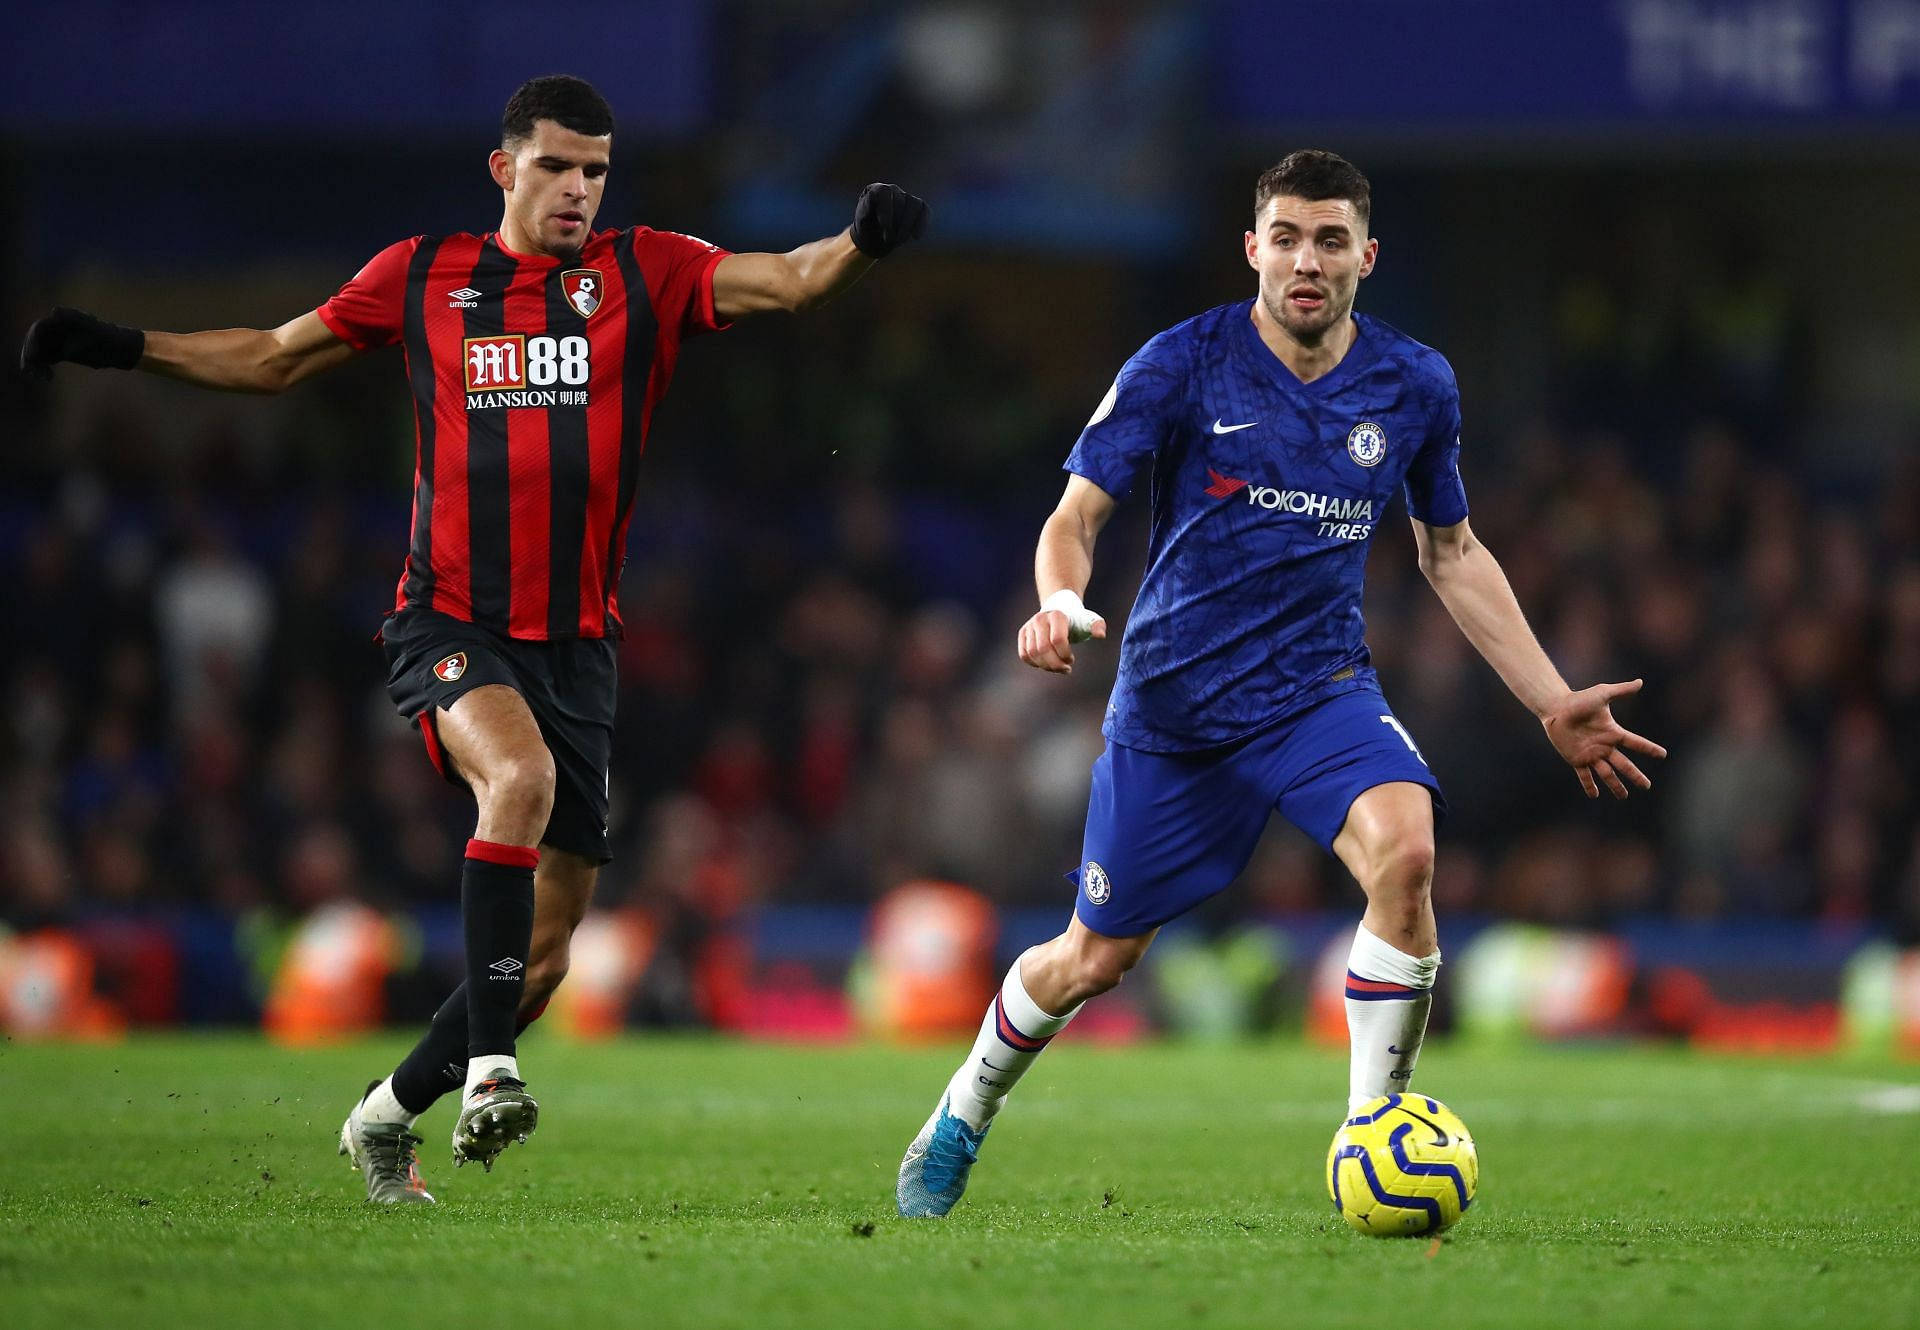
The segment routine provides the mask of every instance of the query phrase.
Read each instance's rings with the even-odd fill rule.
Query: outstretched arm
[[[785,253],[732,253],[715,267],[713,278],[715,316],[722,321],[773,310],[799,312],[818,306],[848,288],[876,262],[901,244],[921,236],[929,213],[924,201],[896,186],[878,183],[867,186],[860,196],[852,225],[842,233],[806,244]]]
[[[1072,643],[1106,637],[1105,619],[1085,609],[1080,600],[1091,578],[1093,550],[1098,534],[1114,510],[1116,500],[1090,481],[1077,474],[1071,477],[1058,505],[1043,526],[1035,558],[1036,586],[1041,598],[1041,609],[1022,626],[1017,643],[1022,661],[1050,672],[1071,673],[1074,657]]]
[[[149,332],[139,368],[203,386],[241,392],[278,393],[309,377],[348,360],[356,351],[329,329],[316,313],[310,312],[272,330],[230,329],[181,334]]]
[[[210,388],[274,394],[351,357],[355,350],[331,331],[312,311],[274,329],[227,329],[188,333],[146,332],[110,324],[76,310],[60,308],[33,324],[20,355],[22,371],[47,379],[54,364],[64,361],[100,368],[137,368]]]
[[[1617,799],[1629,796],[1623,779],[1648,790],[1652,783],[1627,754],[1627,749],[1653,757],[1666,757],[1665,748],[1618,725],[1610,715],[1610,701],[1638,691],[1642,681],[1596,685],[1577,692],[1570,689],[1537,642],[1496,559],[1474,536],[1466,520],[1447,528],[1413,522],[1421,569],[1468,640],[1492,666],[1516,697],[1538,717],[1557,752],[1574,768],[1588,797],[1596,797],[1603,782]]]

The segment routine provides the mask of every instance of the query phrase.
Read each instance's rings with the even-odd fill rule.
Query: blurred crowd
[[[622,592],[620,719],[611,781],[614,854],[601,899],[645,902],[675,917],[721,919],[762,902],[863,902],[912,877],[964,881],[1006,904],[1066,906],[1114,647],[1090,647],[1070,680],[1020,666],[1014,629],[1031,612],[1030,551],[1085,409],[1130,346],[1089,336],[1037,367],[1010,348],[987,303],[928,318],[912,300],[875,291],[870,314],[692,347],[647,462]],[[1370,640],[1390,697],[1449,793],[1435,894],[1440,908],[1574,924],[1647,916],[1872,920],[1909,933],[1920,914],[1920,747],[1898,740],[1920,724],[1920,466],[1851,491],[1823,486],[1818,460],[1751,440],[1732,411],[1657,441],[1553,419],[1469,435],[1463,465],[1476,531],[1501,560],[1548,651],[1573,683],[1645,678],[1617,715],[1672,750],[1648,796],[1589,804],[1527,715],[1472,652],[1419,575],[1405,523],[1383,524],[1371,559]],[[20,477],[1,510],[0,918],[16,926],[189,903],[298,912],[341,897],[395,905],[452,901],[471,806],[439,780],[387,699],[376,633],[400,567],[411,442],[397,365],[305,389],[300,419],[350,421],[360,467],[275,442],[256,405],[208,410],[187,389],[64,372],[31,426],[63,440],[60,463]],[[1304,838],[1277,823],[1223,912],[1293,911],[1355,904],[1356,888]],[[1135,498],[1103,536],[1090,603],[1119,627],[1139,572],[1146,506]]]

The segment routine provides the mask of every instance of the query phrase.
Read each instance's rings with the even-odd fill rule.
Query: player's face
[[[503,149],[493,152],[489,168],[506,196],[507,213],[522,238],[543,253],[577,252],[585,243],[602,196],[610,158],[610,136],[587,136],[548,120],[536,120],[533,133],[510,153]]]
[[[1269,314],[1287,333],[1302,343],[1315,344],[1350,316],[1359,280],[1372,271],[1378,248],[1348,199],[1311,200],[1279,195],[1267,201],[1244,240],[1247,260],[1259,275],[1259,295]]]

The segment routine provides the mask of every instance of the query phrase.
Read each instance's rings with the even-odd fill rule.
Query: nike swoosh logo
[[[1449,1141],[1448,1133],[1430,1119],[1403,1106],[1401,1110],[1422,1123],[1434,1132],[1435,1136],[1433,1143],[1436,1147],[1445,1147]]]
[[[1256,421],[1242,424],[1224,425],[1219,417],[1212,426],[1214,434],[1222,435],[1251,427],[1260,422]]]
[[[1403,1056],[1406,1054],[1406,1050],[1403,1050],[1394,1045],[1389,1044],[1387,1051],[1390,1055]]]

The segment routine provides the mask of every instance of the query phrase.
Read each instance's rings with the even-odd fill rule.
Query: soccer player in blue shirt
[[[1039,669],[1069,674],[1076,642],[1106,637],[1105,621],[1082,605],[1098,532],[1143,471],[1151,478],[1149,562],[1128,624],[1093,779],[1073,918],[1062,935],[1021,955],[986,1014],[976,1042],[903,1159],[896,1195],[903,1216],[944,1216],[960,1198],[989,1125],[1019,1077],[1088,999],[1114,987],[1146,951],[1159,927],[1227,886],[1245,866],[1274,810],[1339,857],[1368,899],[1350,954],[1346,991],[1351,1053],[1349,1106],[1407,1088],[1421,1047],[1440,957],[1430,896],[1436,816],[1446,803],[1413,738],[1388,707],[1369,662],[1360,608],[1369,540],[1397,491],[1404,491],[1424,574],[1462,631],[1539,721],[1590,797],[1651,786],[1628,752],[1664,757],[1665,749],[1615,723],[1609,703],[1641,688],[1640,680],[1571,690],[1536,641],[1494,555],[1473,536],[1457,464],[1460,418],[1455,376],[1443,356],[1351,306],[1377,259],[1366,176],[1331,152],[1297,151],[1259,177],[1244,254],[1258,276],[1258,297],[1210,310],[1153,338],[1124,366],[1068,457],[1066,491],[1041,533],[1035,567],[1041,608],[1019,631],[1020,658]]]

